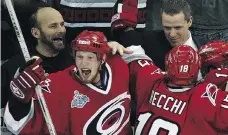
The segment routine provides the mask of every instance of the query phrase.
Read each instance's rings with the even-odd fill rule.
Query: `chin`
[[[64,49],[64,47],[55,47],[55,50],[58,52]]]
[[[82,79],[83,83],[87,84],[92,83],[92,80],[90,79]]]
[[[65,48],[66,47],[62,44],[63,45],[57,45],[55,46],[57,50],[58,48],[60,50]]]
[[[88,81],[83,81],[84,84],[90,84],[92,82]]]
[[[59,45],[61,44],[53,44],[53,46],[55,49],[56,50],[61,50],[65,48],[65,45],[63,44]]]
[[[171,47],[175,47],[183,44],[178,43],[175,43],[171,45],[173,46]]]

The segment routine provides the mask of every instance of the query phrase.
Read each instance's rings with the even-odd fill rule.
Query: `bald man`
[[[65,38],[66,30],[64,26],[64,21],[62,15],[56,10],[53,8],[45,6],[40,7],[36,7],[37,9],[30,18],[30,24],[31,34],[37,42],[37,44],[26,44],[29,46],[36,46],[30,53],[31,56],[35,55],[41,57],[43,60],[42,64],[45,71],[45,73],[51,73],[59,71],[71,66],[74,62],[68,50],[65,46],[64,40]],[[2,76],[1,87],[2,92],[1,97],[1,118],[3,115],[3,109],[9,99],[12,99],[11,92],[9,86],[10,81],[13,78],[18,67],[22,67],[25,62],[23,55],[20,54],[13,57],[8,61],[1,66],[1,78]],[[15,103],[16,109],[23,109],[25,114],[29,110],[30,106],[25,107],[25,106],[21,108],[22,105]],[[7,131],[3,123],[2,127]],[[23,114],[17,114],[18,117]],[[17,119],[17,117],[14,118]]]
[[[43,55],[47,57],[53,57],[57,56],[62,49],[64,49],[64,39],[66,32],[65,26],[64,25],[64,21],[61,14],[56,10],[50,7],[40,8],[35,14],[32,15],[30,19],[32,28],[31,27],[31,32],[33,36],[37,39],[38,43],[36,47],[36,50]]]

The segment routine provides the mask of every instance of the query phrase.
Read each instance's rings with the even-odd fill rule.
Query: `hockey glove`
[[[42,59],[38,57],[34,57],[25,64],[25,68],[21,68],[21,70],[19,70],[19,75],[15,78],[10,82],[10,88],[14,97],[16,97],[17,100],[23,103],[27,103],[30,101],[34,94],[35,90],[35,86],[39,84],[41,81],[45,80],[44,70],[40,64],[42,61]]]
[[[112,16],[111,23],[111,30],[113,31],[121,29],[124,29],[130,27],[135,28],[137,24],[137,18],[138,10],[137,6],[138,4],[138,0],[118,0],[115,5],[114,8],[114,15]]]

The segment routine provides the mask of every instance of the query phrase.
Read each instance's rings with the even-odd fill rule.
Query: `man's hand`
[[[42,59],[38,57],[34,57],[32,58],[27,63],[26,61],[26,65],[23,71],[19,72],[19,75],[15,78],[10,82],[10,88],[14,97],[16,97],[17,100],[23,103],[28,103],[31,99],[33,96],[35,92],[35,86],[39,84],[41,81],[45,80],[44,70],[40,64],[42,61]]]
[[[108,46],[112,49],[112,53],[113,55],[117,53],[117,52],[122,56],[124,54],[130,54],[134,52],[130,50],[128,50],[122,45],[115,41],[110,41],[112,42],[108,42]]]

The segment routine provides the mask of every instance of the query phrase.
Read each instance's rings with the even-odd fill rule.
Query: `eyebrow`
[[[163,27],[168,27],[172,28],[179,27],[183,27],[185,25],[183,24],[181,25],[171,26],[167,25],[163,25]]]
[[[52,22],[47,25],[59,24],[59,22]],[[61,21],[60,24],[65,22],[63,21]]]

